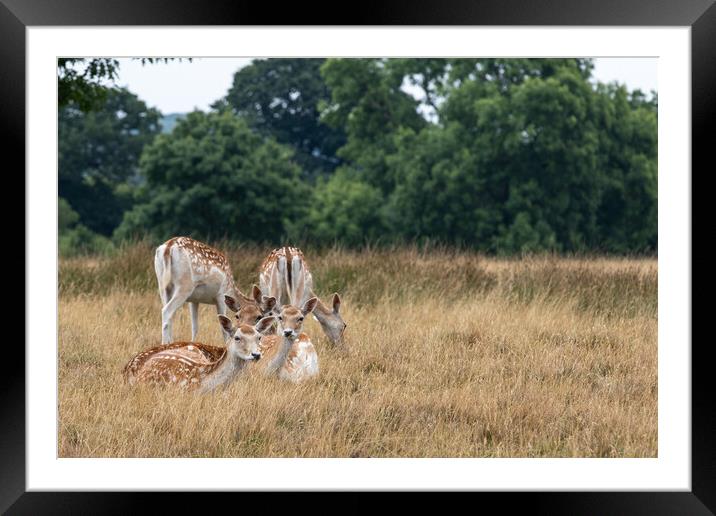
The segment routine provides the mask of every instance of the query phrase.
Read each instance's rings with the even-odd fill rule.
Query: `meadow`
[[[653,258],[562,257],[549,255],[509,259],[483,256],[469,251],[409,248],[348,250],[304,248],[318,294],[327,303],[335,290],[342,294],[342,314],[348,325],[344,347],[332,347],[312,318],[304,326],[318,348],[321,372],[317,379],[296,385],[250,372],[223,390],[203,395],[173,387],[127,386],[122,381],[121,369],[136,352],[159,344],[161,337],[160,303],[153,267],[153,246],[139,242],[108,256],[61,258],[59,270],[59,450],[60,457],[657,457],[657,260]],[[218,243],[228,256],[238,284],[246,293],[257,280],[257,269],[268,248]],[[221,346],[222,342],[214,307],[201,305],[198,341]],[[173,331],[177,341],[190,339],[188,306],[178,311]]]

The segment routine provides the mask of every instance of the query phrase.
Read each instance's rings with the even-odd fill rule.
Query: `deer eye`
[[[304,317],[300,317],[299,320],[299,322],[302,322],[304,319]]]
[[[282,316],[279,316],[278,319],[279,321],[283,321],[283,320]]]
[[[238,336],[236,336],[235,335],[234,340],[238,342],[239,341],[242,339]]]

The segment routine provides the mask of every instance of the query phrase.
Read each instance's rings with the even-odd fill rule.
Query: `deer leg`
[[[191,293],[191,289],[184,289],[179,287],[174,289],[172,297],[164,306],[162,310],[162,343],[164,344],[172,342],[172,320],[175,313],[184,303]]]
[[[160,286],[159,291],[160,298],[162,305],[162,306],[166,305],[169,299],[169,297],[167,293],[169,288],[167,286],[167,289],[162,289]]]
[[[189,302],[189,306],[191,317],[191,327],[192,335],[191,340],[195,342],[198,331],[198,310],[199,304],[195,302]]]

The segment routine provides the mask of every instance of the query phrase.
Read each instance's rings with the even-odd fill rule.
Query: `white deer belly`
[[[226,274],[220,269],[212,265],[204,265],[193,263],[191,272],[192,280],[194,285],[194,289],[188,299],[189,302],[214,304],[220,293],[225,289],[226,281]]]
[[[194,289],[190,296],[186,300],[190,302],[211,304],[215,304],[219,291],[219,286],[214,284],[199,284]]]

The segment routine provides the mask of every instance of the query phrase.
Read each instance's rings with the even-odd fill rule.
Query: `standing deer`
[[[319,373],[318,356],[309,336],[301,331],[305,317],[313,311],[319,301],[316,297],[311,297],[300,309],[295,306],[289,305],[282,306],[278,316],[278,334],[265,336],[260,344],[261,353],[265,360],[258,365],[267,375],[276,374],[280,379],[295,382],[299,382],[315,376]]]
[[[246,304],[255,304],[263,314],[269,313],[273,305],[269,306],[269,300],[261,295],[260,289],[255,286],[252,293],[253,299],[242,294],[237,288],[226,256],[218,250],[203,243],[187,237],[175,237],[156,248],[154,264],[162,303],[162,343],[172,342],[172,320],[175,313],[185,302],[189,303],[193,341],[198,333],[198,309],[199,303],[215,305],[218,314],[224,315],[226,311],[225,295],[229,295]],[[222,327],[224,341],[228,336],[226,330]]]
[[[313,291],[312,275],[300,249],[286,246],[272,251],[263,262],[260,269],[260,289],[263,295],[274,297],[279,305],[303,306],[309,298],[315,297]],[[347,326],[339,313],[341,301],[338,293],[334,293],[332,300],[332,308],[326,307],[318,298],[313,314],[320,324],[325,334],[333,344],[342,344],[344,331]]]
[[[222,328],[231,336],[227,339],[226,348],[215,347],[193,342],[179,342],[153,348],[135,355],[122,370],[125,381],[131,385],[138,383],[164,383],[175,384],[187,388],[197,388],[202,392],[207,392],[229,383],[244,370],[247,362],[259,360],[262,354],[260,346],[261,336],[275,323],[275,316],[263,317],[256,325],[241,325],[234,328],[230,319],[222,315],[218,315]]]

